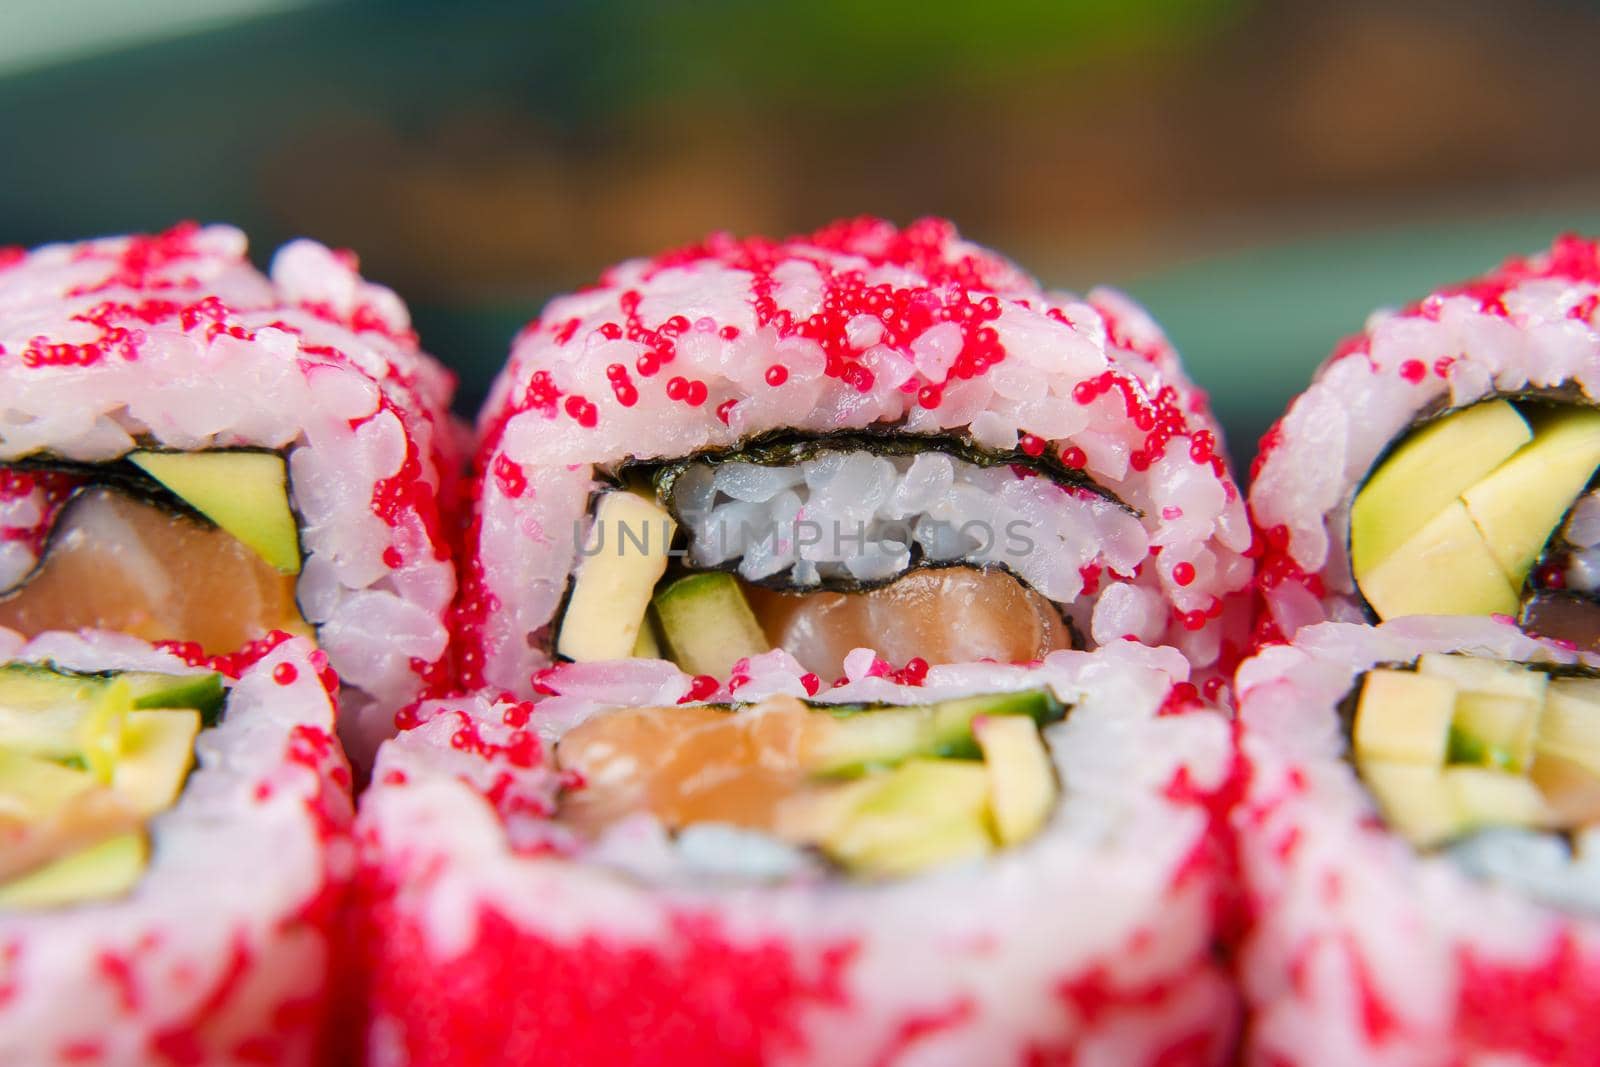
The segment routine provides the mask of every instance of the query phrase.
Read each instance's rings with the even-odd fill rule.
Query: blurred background
[[[475,410],[515,331],[552,293],[590,281],[608,261],[692,240],[715,228],[786,235],[846,214],[946,215],[1058,287],[1116,283],[1152,308],[1212,396],[1240,460],[1339,337],[1357,330],[1372,307],[1403,302],[1571,229],[1600,232],[1600,3],[1595,0],[984,0],[809,0],[805,3],[643,0],[346,4],[268,0],[7,0],[0,4],[0,246],[166,226],[179,218],[234,221],[251,231],[258,257],[300,233],[359,250],[367,275],[396,287],[411,304],[425,344],[461,373],[463,412]]]

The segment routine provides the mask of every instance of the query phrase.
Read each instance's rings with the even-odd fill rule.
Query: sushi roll
[[[1341,345],[1262,442],[1249,497],[1253,518],[1262,531],[1263,639],[1282,639],[1313,622],[1393,619],[1405,615],[1501,615],[1517,617],[1529,631],[1600,651],[1600,499],[1594,476],[1600,465],[1600,248],[1593,240],[1566,236],[1538,256],[1514,259],[1480,279],[1440,290],[1406,309],[1373,315],[1363,333]]]
[[[393,710],[449,676],[447,615],[456,585],[446,520],[460,437],[446,415],[454,380],[418,347],[404,307],[393,292],[360,279],[353,256],[301,240],[282,248],[265,278],[245,259],[245,237],[234,228],[184,225],[163,233],[0,252],[0,624],[26,634],[90,627],[227,654],[276,629],[316,637],[345,683],[352,741],[367,751],[392,727]]]
[[[334,737],[336,680],[308,641],[277,632],[244,651],[197,664],[121,634],[46,634],[26,643],[14,632],[0,630],[0,1062],[9,1065],[300,1065],[320,1062],[336,916],[352,873],[350,772]]]
[[[1002,257],[960,239],[948,223],[928,219],[903,229],[864,218],[784,241],[714,236],[702,244],[615,266],[593,287],[553,301],[520,335],[483,415],[458,627],[462,681],[531,696],[551,663],[666,658],[715,689],[742,659],[781,647],[824,687],[842,676],[845,656],[863,646],[909,678],[933,663],[1036,661],[1056,649],[1090,648],[1125,637],[1178,647],[1201,668],[1229,661],[1247,634],[1250,534],[1242,500],[1222,457],[1216,424],[1158,328],[1122,295],[1100,289],[1083,298],[1047,292]]]
[[[799,664],[779,650],[757,659],[729,704],[683,702],[693,679],[661,661],[565,665],[546,677],[555,694],[533,704],[508,695],[424,703],[382,751],[358,821],[367,1062],[376,1067],[404,1064],[989,1065],[1061,1063],[1123,1067],[1225,1063],[1238,1017],[1225,963],[1212,951],[1228,861],[1217,829],[1234,767],[1225,718],[1198,705],[1180,653],[1117,641],[1092,652],[1054,651],[1035,667],[989,664],[931,667],[918,686],[870,672],[870,653],[851,658],[846,684],[811,702]]]
[[[1591,1064],[1600,1061],[1600,1032],[1592,1009],[1600,992],[1600,660],[1522,633],[1509,619],[1412,617],[1374,627],[1329,622],[1302,629],[1293,644],[1270,647],[1240,667],[1237,684],[1246,788],[1233,817],[1251,924],[1240,953],[1240,973],[1250,1015],[1248,1062],[1299,1067],[1352,1065]]]

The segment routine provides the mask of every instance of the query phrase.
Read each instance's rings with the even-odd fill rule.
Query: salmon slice
[[[591,718],[564,734],[555,751],[560,767],[580,773],[585,784],[564,794],[559,815],[563,821],[590,837],[618,819],[639,811],[652,811],[668,828],[678,829],[697,822],[721,822],[770,832],[775,826],[780,803],[805,788],[809,780],[807,752],[828,721],[791,696],[776,696],[738,711],[701,705],[617,709]]]
[[[856,647],[871,647],[892,663],[902,664],[917,656],[932,664],[970,662],[989,658],[1000,662],[1025,662],[1038,659],[1048,652],[1072,647],[1070,631],[1051,602],[1002,569],[948,568],[914,570],[886,586],[863,593],[820,592],[787,594],[749,585],[746,590],[752,608],[771,645],[788,650],[807,669],[828,680],[844,675],[843,658]]]
[[[281,574],[229,534],[201,519],[176,513],[109,488],[99,487],[82,491],[65,506],[50,537],[42,566],[18,589],[0,599],[0,624],[29,636],[53,629],[99,628],[123,632],[148,640],[194,641],[216,654],[233,650],[275,628],[310,635],[295,600],[295,576]]]

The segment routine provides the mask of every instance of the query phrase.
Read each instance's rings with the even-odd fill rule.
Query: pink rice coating
[[[1347,560],[1348,514],[1355,493],[1384,449],[1431,405],[1459,407],[1490,397],[1538,387],[1574,386],[1585,402],[1600,402],[1600,242],[1569,234],[1534,256],[1512,258],[1483,277],[1441,289],[1402,310],[1374,312],[1363,332],[1341,343],[1316,373],[1311,384],[1261,440],[1248,498],[1263,554],[1257,578],[1264,604],[1256,643],[1290,638],[1299,627],[1326,620],[1359,621],[1364,617]]]
[[[447,411],[454,377],[419,348],[406,308],[394,293],[359,276],[355,254],[302,240],[284,246],[265,277],[246,258],[246,237],[233,227],[182,224],[162,233],[0,251],[0,463],[41,453],[98,463],[150,445],[182,450],[247,446],[284,450],[306,555],[298,591],[301,606],[350,689],[352,735],[386,735],[394,709],[449,678],[447,613],[455,591],[451,517],[463,442]],[[68,485],[57,475],[0,471],[0,589],[20,580],[33,565]]]
[[[531,674],[549,663],[550,624],[577,556],[572,529],[585,512],[596,466],[730,448],[767,431],[891,430],[908,435],[959,434],[986,448],[1077,468],[1142,512],[1149,556],[1131,574],[1086,566],[1077,611],[1087,617],[1109,590],[1117,590],[1094,629],[1180,647],[1198,665],[1227,660],[1225,610],[1250,580],[1248,526],[1204,395],[1183,375],[1172,347],[1146,315],[1121,294],[1097,289],[1085,299],[1046,291],[1007,260],[961,239],[949,223],[929,218],[902,229],[864,217],[783,241],[721,236],[650,259],[630,260],[606,272],[596,286],[556,300],[520,333],[479,423],[481,439],[458,629],[464,680],[529,694]]]
[[[1240,668],[1237,685],[1246,789],[1232,816],[1250,922],[1239,953],[1239,973],[1250,1014],[1248,1062],[1289,1067],[1343,1067],[1354,1064],[1436,1067],[1484,1063],[1587,1064],[1600,1060],[1600,1027],[1592,1007],[1600,993],[1600,923],[1530,901],[1512,890],[1471,878],[1444,854],[1420,854],[1386,826],[1348,760],[1337,705],[1369,667],[1434,651],[1458,651],[1528,662],[1571,663],[1578,658],[1569,649],[1528,637],[1508,623],[1479,618],[1427,619],[1418,617],[1371,627],[1329,622],[1302,630],[1293,645],[1269,647]]]

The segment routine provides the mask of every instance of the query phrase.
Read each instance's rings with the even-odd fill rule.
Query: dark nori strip
[[[730,448],[702,450],[668,462],[627,459],[606,473],[621,478],[634,471],[646,471],[656,487],[659,499],[670,501],[673,483],[691,465],[700,461],[712,465],[735,461],[768,466],[790,466],[826,452],[866,451],[881,456],[913,456],[926,452],[941,452],[981,467],[1014,466],[1030,469],[1064,486],[1090,491],[1134,515],[1142,517],[1140,512],[1088,477],[1081,469],[1068,467],[1048,451],[1033,457],[1018,449],[996,450],[975,443],[968,435],[955,433],[915,435],[893,429],[866,429],[807,435],[787,429],[756,436]]]

